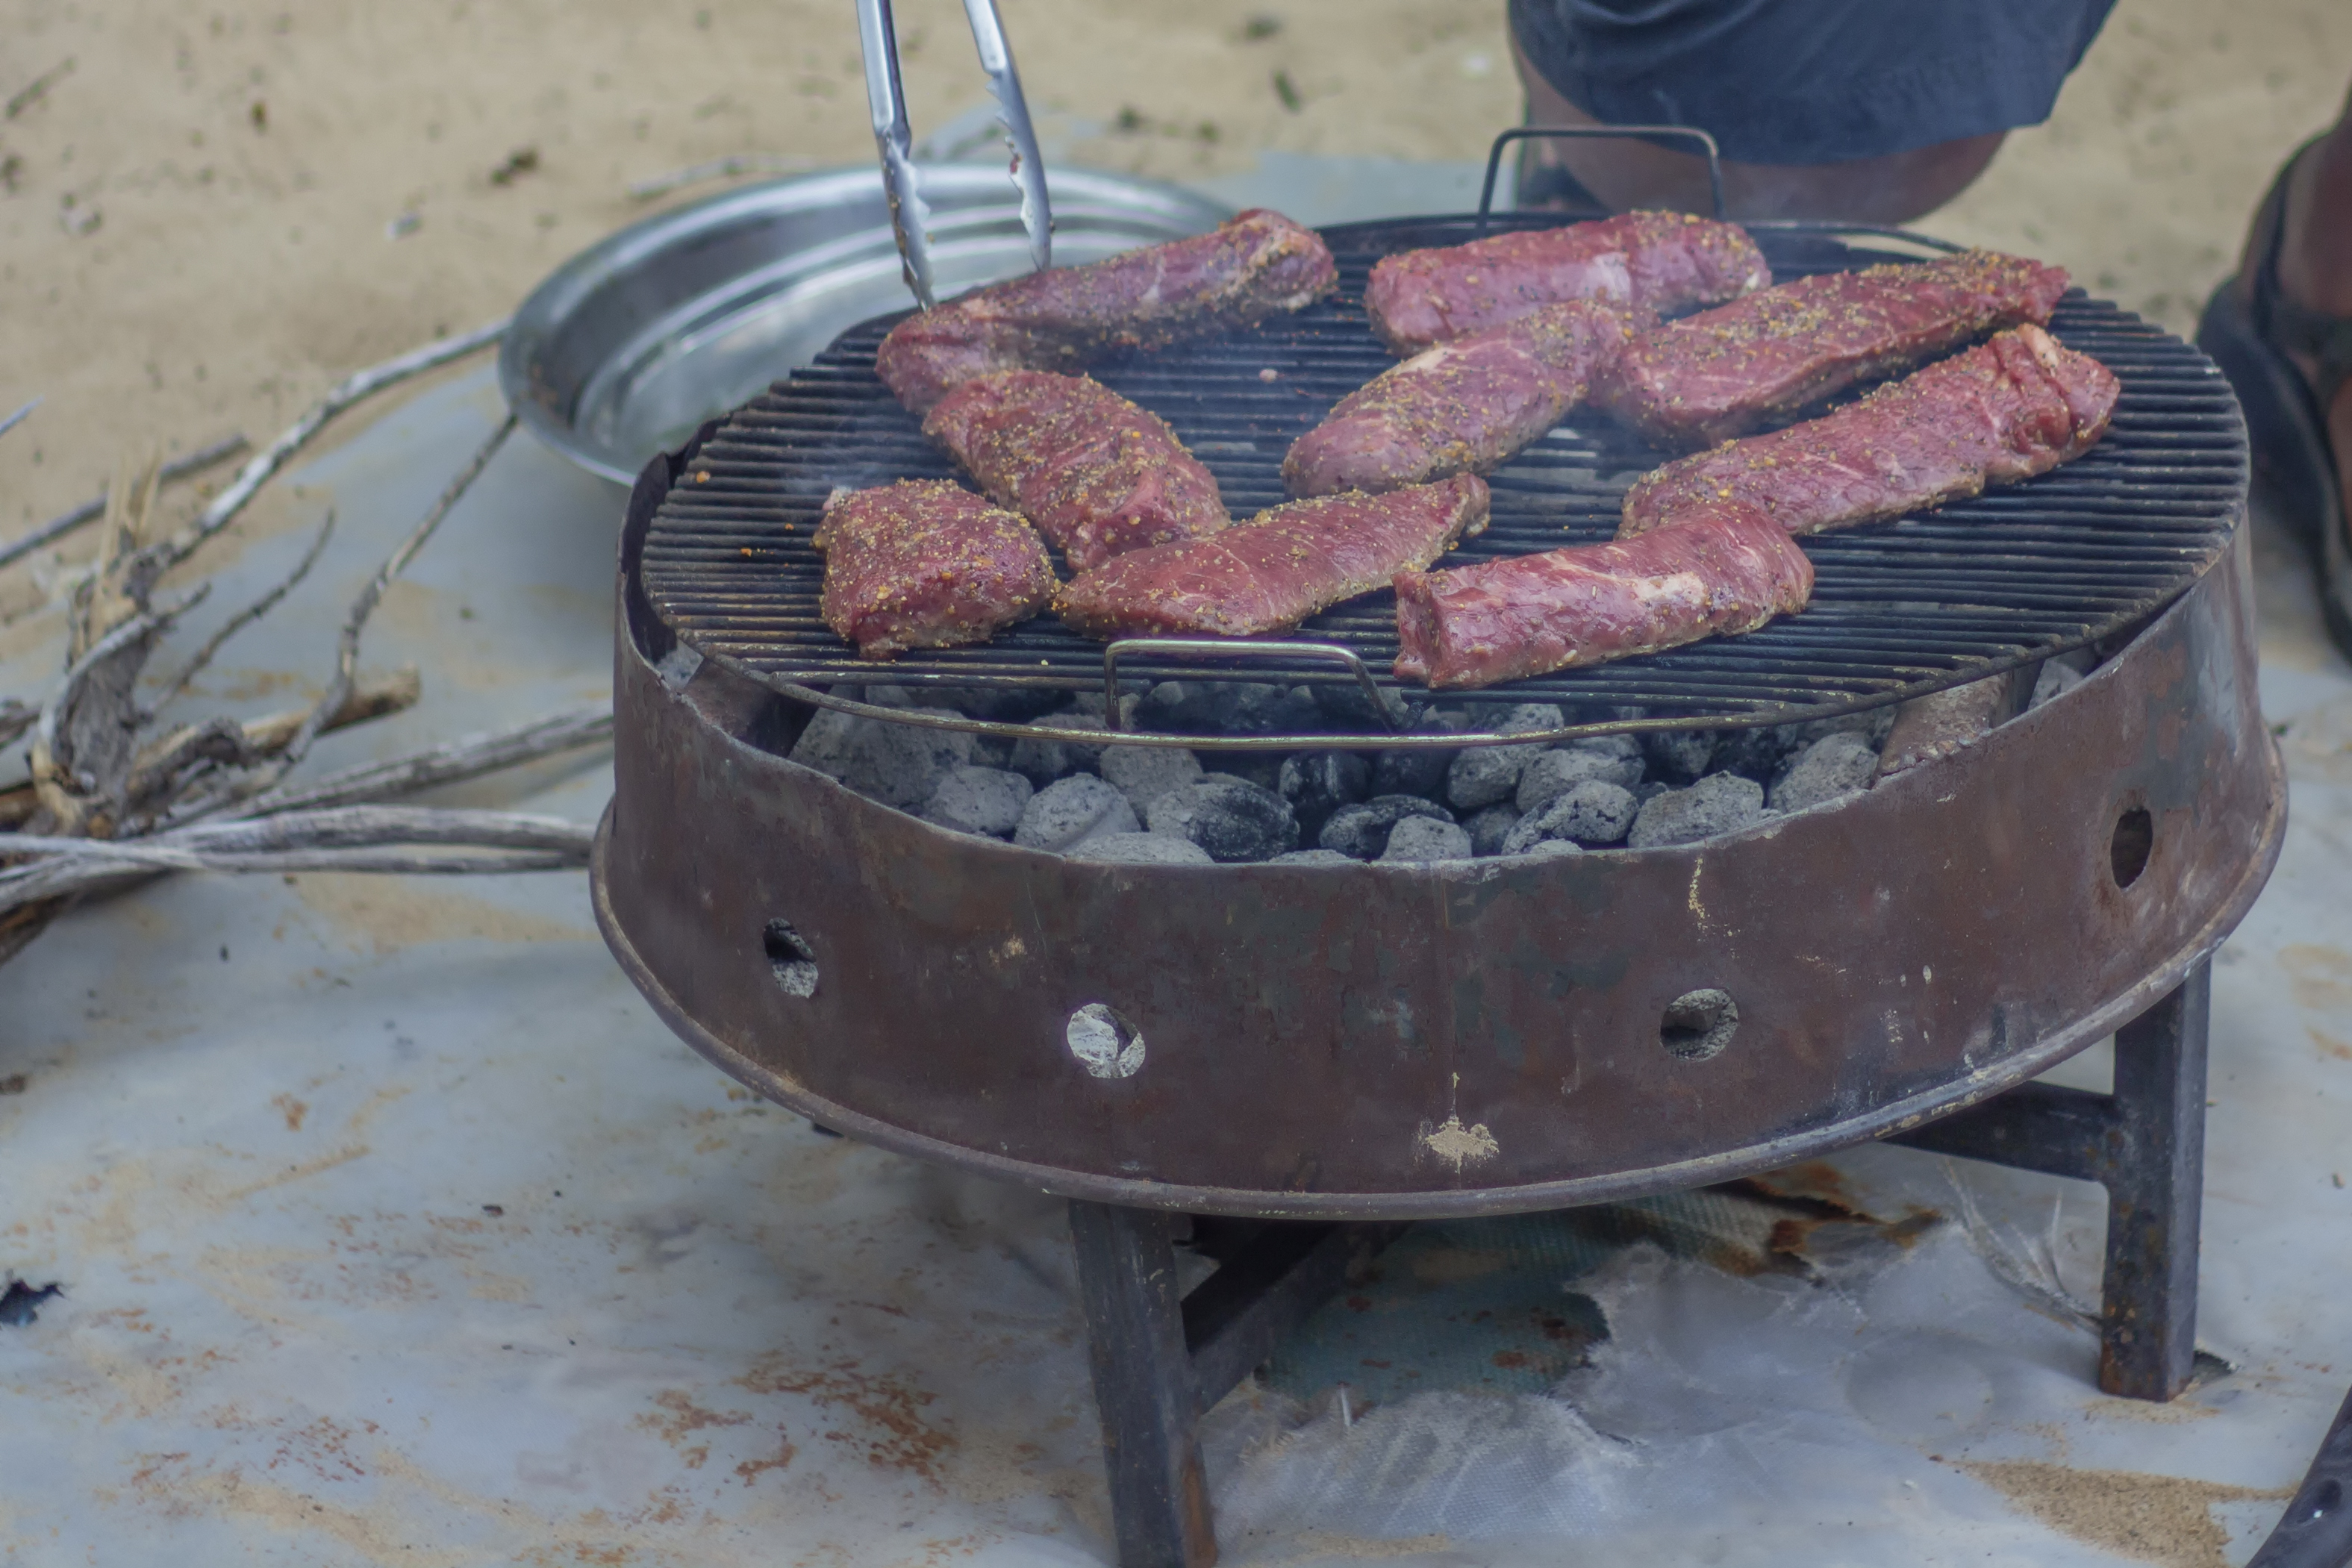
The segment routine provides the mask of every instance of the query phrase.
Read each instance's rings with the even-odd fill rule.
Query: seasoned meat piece
[[[1381,491],[1462,472],[1486,473],[1546,433],[1581,398],[1596,368],[1655,317],[1644,308],[1576,301],[1542,307],[1516,320],[1431,348],[1392,368],[1339,402],[1321,424],[1294,443],[1285,461],[1283,474],[1293,495],[1314,496],[1350,489]]]
[[[1757,507],[1797,535],[1896,517],[2043,473],[2083,454],[2105,434],[2120,389],[2114,374],[2091,356],[2065,349],[2038,327],[2024,324],[1820,418],[1676,460],[1638,480],[1624,497],[1620,538],[1675,522],[1684,512],[1731,498]]]
[[[1931,262],[1894,264],[1794,280],[1664,326],[1637,340],[1598,379],[1593,399],[1656,441],[1687,446],[1711,444],[1795,411],[1845,386],[1905,370],[1989,331],[2026,322],[2044,324],[2068,285],[2066,272],[2031,260],[1979,250]]]
[[[1406,354],[1508,322],[1545,305],[1589,298],[1667,311],[1730,299],[1771,283],[1769,266],[1751,237],[1736,225],[1675,213],[1633,212],[1599,221],[1496,235],[1454,246],[1406,252],[1385,257],[1371,269],[1365,302],[1375,330],[1394,353]]]
[[[1079,267],[1056,268],[975,290],[899,323],[876,353],[876,371],[910,411],[927,413],[951,386],[974,377],[1018,368],[1072,371],[1108,354],[1247,326],[1278,312],[1300,309],[1335,287],[1337,269],[1321,237],[1276,213],[1254,208],[1208,234],[1144,247]]]
[[[1396,580],[1400,643],[1394,674],[1438,687],[1474,687],[1676,646],[1709,636],[1748,632],[1806,605],[1814,579],[1811,562],[1789,535],[1757,508],[1724,503],[1631,541],[1570,548],[1440,571],[1403,573]]]
[[[1000,504],[1018,512],[1066,554],[1073,570],[1087,570],[1121,551],[1215,533],[1231,522],[1212,473],[1187,451],[1163,420],[1088,379],[1040,371],[1009,371],[961,382],[935,406],[924,423],[925,434],[944,445]]]
[[[869,659],[887,659],[904,650],[984,642],[1004,627],[1035,614],[1051,598],[1055,579],[1043,543],[1029,525],[949,481],[907,481],[847,494],[829,504],[813,542],[826,556],[820,610],[826,624]]]
[[[1064,620],[1082,632],[1106,639],[1126,634],[1247,636],[1288,630],[1313,613],[1386,584],[1397,572],[1427,567],[1461,536],[1484,529],[1489,497],[1484,481],[1467,475],[1375,497],[1356,493],[1287,503],[1206,538],[1129,552],[1062,587],[1055,604]]]

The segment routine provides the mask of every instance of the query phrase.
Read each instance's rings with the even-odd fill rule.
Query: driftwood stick
[[[256,817],[281,812],[381,800],[474,778],[562,752],[603,743],[612,736],[613,716],[607,706],[581,707],[502,731],[467,737],[401,758],[348,768],[301,788],[271,789],[244,803],[240,814]]]
[[[266,818],[201,823],[136,840],[100,841],[72,837],[15,836],[0,842],[0,858],[87,858],[164,866],[196,866],[198,856],[328,848],[380,848],[395,845],[436,844],[568,852],[592,841],[592,826],[544,814],[409,806],[375,805],[331,808],[278,814]]]
[[[367,622],[392,582],[428,541],[517,426],[518,417],[510,411],[456,477],[449,483],[425,517],[378,570],[353,603],[341,633],[336,672],[329,686],[286,746],[269,782],[273,783],[302,760],[328,718],[348,698],[355,680],[361,638]]]
[[[15,698],[0,699],[0,748],[10,745],[32,727],[37,720],[40,710]]]
[[[377,392],[499,342],[506,331],[509,319],[502,318],[467,333],[446,339],[359,371],[330,390],[323,399],[249,462],[190,526],[149,551],[145,576],[150,582],[183,561],[234,520],[267,482],[340,413]]]
[[[100,495],[41,525],[19,538],[0,548],[0,568],[4,568],[103,517],[108,500]],[[167,463],[161,469],[162,481],[168,484],[198,474],[244,452],[250,443],[239,433]],[[30,411],[30,404],[17,417]],[[8,427],[0,424],[0,434]]]
[[[305,579],[321,555],[331,536],[335,523],[335,513],[329,511],[315,539],[289,574],[261,597],[232,616],[197,652],[168,685],[163,694],[147,711],[150,718],[181,695],[207,665],[229,639],[269,611]]]
[[[595,830],[589,825],[535,814],[374,805],[289,813],[260,820],[201,824],[126,841],[15,835],[0,842],[0,856],[31,858],[33,862],[0,871],[0,913],[37,903],[127,886],[158,873],[185,870],[238,872],[313,870],[457,873],[572,868],[585,864]],[[445,845],[456,850],[502,852],[495,855],[419,853],[423,845]]]

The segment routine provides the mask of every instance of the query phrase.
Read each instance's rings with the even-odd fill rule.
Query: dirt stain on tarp
[[[2298,1005],[2312,1011],[2342,1013],[2352,1010],[2352,956],[2336,948],[2312,944],[2289,944],[2279,949],[2278,961],[2286,974],[2293,997]]]
[[[2001,1492],[2010,1501],[2048,1527],[2083,1543],[2164,1568],[2227,1568],[2228,1536],[2210,1511],[2214,1503],[2242,1500],[2285,1500],[2293,1489],[2261,1490],[2138,1472],[2074,1469],[2044,1460],[1958,1462],[1957,1468]]]
[[[909,1387],[894,1377],[864,1373],[849,1363],[813,1373],[790,1368],[770,1356],[735,1381],[755,1394],[801,1394],[824,1407],[840,1406],[856,1416],[866,1431],[827,1430],[822,1437],[861,1452],[874,1467],[908,1472],[938,1483],[940,1461],[956,1445],[955,1437],[925,1420],[919,1412],[935,1401],[931,1393]]]
[[[425,943],[446,941],[552,942],[594,941],[597,934],[590,927],[511,909],[463,893],[417,884],[412,880],[350,873],[310,873],[290,879],[304,904],[335,926],[353,946],[367,945],[379,956]]]
[[[750,1425],[752,1416],[744,1412],[720,1413],[694,1405],[686,1390],[671,1389],[656,1395],[654,1401],[660,1412],[641,1414],[634,1419],[635,1427],[654,1432],[680,1453],[687,1469],[699,1469],[709,1459],[709,1443],[688,1444],[685,1439],[691,1434],[711,1428]]]

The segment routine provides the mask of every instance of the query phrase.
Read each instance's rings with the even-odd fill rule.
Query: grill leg
[[[1120,1568],[1211,1568],[1218,1554],[1197,1437],[1200,1402],[1186,1340],[1168,1214],[1074,1200],[1069,1207],[1087,1325],[1092,1379],[1102,1427]]]
[[[2176,988],[2116,1034],[2115,1092],[2104,1095],[2034,1082],[1889,1140],[1937,1152],[2101,1183],[2109,1192],[2099,1385],[2106,1393],[2167,1402],[2186,1388],[2193,1369],[2210,1000],[2210,967],[2200,962]]]
[[[2173,1399],[2189,1382],[2194,1360],[2210,998],[2210,968],[2200,962],[2167,998],[2116,1033],[2113,1098],[2124,1136],[2124,1154],[2108,1176],[2109,1213],[2104,1285],[2100,1387],[2111,1395],[2161,1401]]]

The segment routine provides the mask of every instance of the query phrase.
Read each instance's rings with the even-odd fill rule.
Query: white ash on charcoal
[[[1643,803],[1627,836],[1628,846],[1638,849],[1688,843],[1738,831],[1761,820],[1766,813],[1765,789],[1754,780],[1734,773],[1707,775],[1685,789],[1665,790]]]
[[[1098,835],[1082,841],[1066,852],[1071,859],[1094,862],[1157,865],[1216,863],[1211,853],[1186,839],[1156,832],[1118,832]]]
[[[1040,736],[1020,737],[1012,743],[1004,767],[1029,779],[1034,786],[1041,789],[1078,769],[1094,766],[1103,748]],[[1046,722],[1050,728],[1101,728],[1101,720],[1072,712],[1056,716]]]
[[[1513,803],[1520,814],[1538,810],[1555,798],[1589,780],[1600,780],[1628,790],[1643,782],[1644,765],[1640,747],[1631,737],[1619,736],[1573,741],[1533,758],[1521,777]]]
[[[1125,795],[1093,774],[1075,773],[1036,792],[1024,809],[1013,834],[1013,842],[1023,847],[1064,852],[1091,838],[1106,834],[1139,832],[1143,826]]]
[[[1473,810],[1514,798],[1526,768],[1546,749],[1542,745],[1474,747],[1457,753],[1446,774],[1446,801],[1458,811]],[[1558,729],[1567,723],[1559,708],[1551,705],[1517,705],[1487,721],[1496,733],[1529,733]]]
[[[1569,840],[1547,840],[1533,846],[1517,859],[1534,860],[1582,853],[1580,846]]]
[[[957,831],[1002,838],[1011,837],[1035,792],[1030,779],[1018,773],[981,767],[950,768],[937,786],[920,813],[925,820]]]
[[[1412,795],[1377,795],[1363,802],[1341,808],[1325,823],[1318,839],[1320,848],[1335,851],[1360,861],[1376,860],[1385,851],[1391,832],[1399,823],[1412,817],[1431,818],[1451,823],[1454,820],[1452,813],[1427,798]]]
[[[1171,790],[1156,800],[1147,818],[1151,831],[1191,841],[1221,863],[1264,862],[1298,847],[1299,827],[1289,805],[1278,793],[1229,774],[1211,773],[1193,783]]]
[[[1457,824],[1433,818],[1413,816],[1398,822],[1391,831],[1379,858],[1383,862],[1420,862],[1467,859],[1473,856],[1472,836]]]
[[[973,763],[973,736],[969,732],[861,717],[826,709],[815,714],[790,754],[791,759],[828,776],[855,791],[902,810],[920,810],[949,770]],[[909,712],[961,717],[949,711],[917,707]]]
[[[1769,790],[1769,803],[1774,811],[1799,811],[1869,788],[1879,764],[1879,755],[1858,732],[1832,733],[1794,754]]]
[[[1358,863],[1355,858],[1338,852],[1318,848],[1289,852],[1275,857],[1267,863],[1280,865],[1343,865]]]
[[[1372,768],[1361,756],[1345,751],[1301,752],[1284,758],[1277,778],[1277,790],[1291,806],[1303,838],[1315,839],[1332,814],[1343,807],[1362,801],[1370,794]]]
[[[1139,816],[1147,816],[1153,802],[1170,791],[1198,781],[1206,771],[1198,757],[1191,750],[1166,747],[1109,746],[1102,748],[1096,768],[1101,778],[1123,792]]]
[[[1625,841],[1642,808],[1631,790],[1605,779],[1588,778],[1520,818],[1509,830],[1496,852],[1518,855],[1542,842],[1565,840],[1588,847],[1613,845]]]

